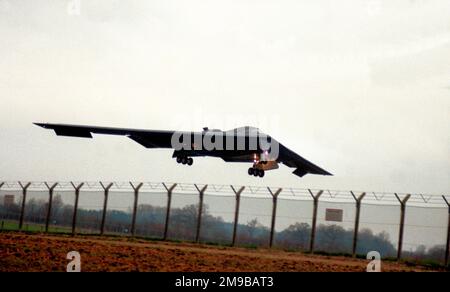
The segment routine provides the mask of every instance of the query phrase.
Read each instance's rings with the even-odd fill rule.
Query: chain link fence
[[[266,247],[322,253],[346,254],[354,256],[363,255],[372,250],[376,250],[385,258],[424,260],[448,266],[450,226],[450,206],[446,196],[440,195],[409,194],[322,190],[249,186],[207,185],[174,183],[108,182],[29,182],[0,182],[0,218],[2,230],[23,230],[39,232],[78,234],[123,235],[178,241],[186,241],[235,246]]]

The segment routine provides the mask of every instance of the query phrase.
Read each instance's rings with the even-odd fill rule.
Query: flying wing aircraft
[[[200,132],[186,132],[116,128],[78,125],[34,123],[42,128],[54,130],[58,136],[92,138],[92,134],[104,134],[125,136],[147,148],[165,148],[174,149],[172,157],[180,164],[193,165],[193,157],[207,156],[218,157],[227,162],[245,162],[254,164],[248,170],[248,174],[257,177],[264,177],[265,171],[279,168],[279,162],[296,169],[292,172],[297,176],[302,177],[307,174],[328,175],[333,175],[295,153],[268,135],[264,134],[257,128],[247,126],[227,131],[205,128]]]

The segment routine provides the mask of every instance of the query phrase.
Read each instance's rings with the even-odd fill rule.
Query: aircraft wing
[[[332,174],[314,164],[300,156],[294,152],[283,145],[279,143],[279,155],[277,161],[281,162],[287,166],[292,168],[296,168],[293,173],[294,174],[300,177],[302,177],[308,173],[322,175],[332,175]]]
[[[92,138],[92,134],[97,134],[118,135],[125,136],[147,148],[172,148],[171,143],[171,138],[174,132],[174,131],[145,130],[118,128],[102,127],[59,124],[52,124],[36,123],[34,124],[46,129],[53,129],[58,136],[65,136],[87,138]]]

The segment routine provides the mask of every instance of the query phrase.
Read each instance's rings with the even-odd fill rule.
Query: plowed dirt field
[[[287,272],[307,271],[312,272],[330,271],[349,272],[355,271],[362,272],[366,270],[367,260],[344,257],[314,255],[297,252],[288,252],[279,250],[238,248],[214,246],[197,244],[154,241],[121,237],[77,236],[73,237],[66,235],[27,234],[16,232],[0,232],[0,271],[66,271],[66,267],[69,262],[66,258],[67,253],[71,251],[78,251],[81,256],[81,270],[86,272],[105,271],[135,271],[210,272],[214,271],[225,272],[270,272],[274,271]],[[382,261],[382,271],[430,271],[424,267],[416,266],[411,267],[404,264],[387,261]]]

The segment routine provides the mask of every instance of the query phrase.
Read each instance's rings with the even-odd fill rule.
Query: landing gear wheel
[[[183,165],[187,164],[188,160],[187,157],[182,157],[181,162]]]
[[[256,169],[253,168],[249,168],[248,170],[248,174],[251,175],[255,174],[254,173],[254,170]]]
[[[260,178],[264,177],[265,173],[265,171],[263,170],[259,170],[258,173],[259,177],[262,177]]]
[[[190,158],[190,156],[187,160],[187,163],[190,167],[193,163],[193,158]]]
[[[255,167],[253,174],[256,178],[259,174],[259,169],[256,169]]]
[[[179,156],[177,157],[176,158],[177,163],[181,163],[182,161],[182,157]]]

